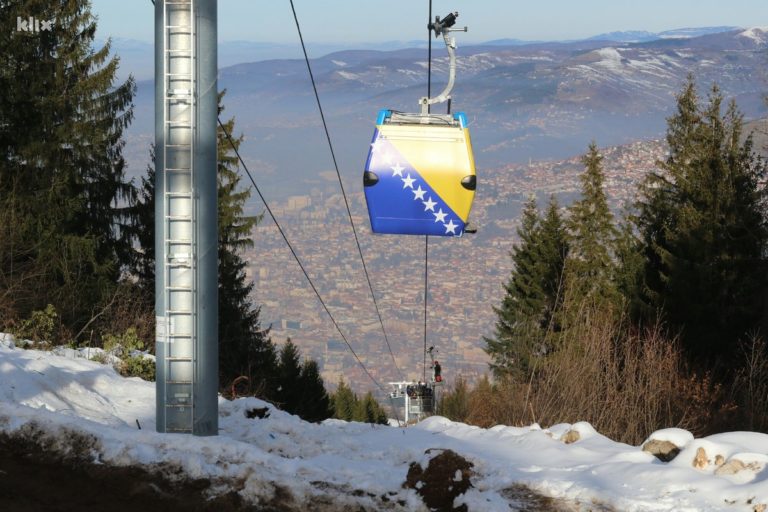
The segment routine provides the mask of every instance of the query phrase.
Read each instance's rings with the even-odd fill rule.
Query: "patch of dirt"
[[[517,484],[501,492],[502,496],[509,500],[511,509],[520,512],[580,512],[584,511],[595,512],[616,512],[612,508],[604,504],[596,502],[587,503],[570,502],[566,500],[558,499],[544,496],[521,484]]]
[[[211,511],[222,512],[241,511],[278,512],[279,508],[254,507],[247,504],[234,492],[209,498],[208,493],[212,483],[206,479],[192,480],[173,480],[139,467],[117,467],[93,463],[91,454],[97,446],[95,439],[73,432],[68,433],[66,446],[32,426],[11,436],[0,433],[0,509],[4,512],[69,512],[73,510],[107,510],[111,512],[188,511]]]
[[[409,468],[404,487],[415,489],[430,510],[441,512],[467,512],[466,504],[454,508],[453,503],[455,498],[465,493],[472,485],[470,480],[473,464],[452,450],[431,449],[426,451],[427,455],[439,451],[429,462],[426,469],[422,468],[420,464],[413,462]]]
[[[71,430],[63,430],[53,435],[32,422],[11,434],[0,432],[0,512],[69,512],[73,510],[123,512],[178,512],[232,512],[236,511],[269,512],[370,512],[382,510],[405,511],[405,502],[398,500],[395,493],[378,497],[363,490],[340,488],[324,482],[313,482],[316,488],[334,491],[325,496],[315,496],[309,508],[306,503],[299,503],[288,488],[272,483],[272,497],[263,504],[255,505],[242,499],[238,493],[244,482],[230,481],[226,482],[187,478],[181,468],[167,465],[121,467],[98,463],[103,448],[95,437]],[[356,499],[367,502],[365,506],[355,503]],[[223,484],[228,484],[229,491],[223,490]],[[339,499],[350,495],[351,500]]]
[[[270,503],[257,506],[244,501],[235,490],[224,493],[213,491],[221,488],[221,482],[186,478],[180,468],[167,466],[135,467],[119,467],[96,463],[102,447],[96,438],[71,430],[53,436],[31,422],[11,435],[0,433],[0,512],[68,512],[73,510],[123,512],[183,511],[188,512],[230,512],[241,511],[264,512],[302,512],[306,510],[331,512],[372,512],[378,510],[405,510],[406,503],[399,500],[395,492],[380,497],[359,489],[339,488],[326,482],[311,482],[317,489],[337,491],[313,499],[311,510],[296,502],[289,489],[276,486]],[[411,464],[404,487],[415,489],[431,511],[469,512],[466,505],[453,508],[453,500],[472,486],[473,464],[451,450],[432,449],[426,453],[436,453],[425,469],[416,463]],[[502,493],[510,502],[511,510],[527,512],[570,512],[575,511],[614,512],[610,508],[597,503],[585,504],[571,503],[542,496],[522,485],[511,487]],[[344,495],[362,498],[366,505],[339,502],[339,497]]]
[[[268,406],[261,408],[254,408],[246,410],[245,413],[246,418],[251,419],[256,419],[254,418],[262,419],[269,418],[270,414]]]

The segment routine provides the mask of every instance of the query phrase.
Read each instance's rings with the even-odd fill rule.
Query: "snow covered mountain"
[[[588,40],[607,41],[626,43],[645,42],[662,38],[658,34],[641,30],[636,31],[617,31],[601,34],[588,38]]]
[[[112,368],[83,358],[87,352],[61,348],[49,353],[16,348],[5,338],[0,347],[0,510],[43,509],[52,502],[62,511],[72,504],[53,491],[56,483],[22,481],[25,467],[44,464],[18,447],[32,449],[60,471],[95,471],[125,475],[126,467],[149,473],[149,482],[136,489],[127,478],[119,493],[97,492],[103,502],[133,498],[137,492],[168,504],[178,498],[161,489],[163,482],[174,481],[177,490],[193,488],[203,495],[196,511],[224,496],[264,510],[297,511],[382,510],[420,512],[449,497],[443,511],[464,505],[469,512],[499,512],[513,510],[554,510],[748,512],[764,511],[768,502],[768,435],[746,432],[720,434],[697,440],[684,430],[668,429],[648,434],[656,446],[672,444],[681,449],[671,462],[663,462],[642,448],[617,443],[599,434],[586,423],[482,429],[433,417],[407,428],[371,425],[331,420],[312,425],[256,399],[219,400],[220,436],[203,438],[154,432],[154,383],[120,377]],[[80,490],[95,484],[88,478],[70,483]]]
[[[704,94],[715,81],[728,99],[734,98],[748,119],[766,116],[764,69],[768,29],[758,27],[703,34],[678,30],[668,38],[636,43],[598,41],[472,46],[458,46],[458,71],[452,109],[468,113],[478,169],[547,158],[564,158],[583,152],[592,139],[602,146],[620,145],[640,139],[661,137],[665,128],[665,118],[674,110],[675,96],[689,72],[694,75]],[[242,151],[265,169],[272,169],[284,196],[296,194],[296,172],[312,176],[325,169],[319,168],[317,155],[326,153],[325,140],[317,135],[319,118],[306,67],[302,60],[282,59],[239,64],[221,69],[218,87],[227,89],[225,115],[237,115],[238,128],[249,138]],[[418,98],[426,94],[427,59],[423,49],[412,48],[389,51],[360,50],[336,52],[311,61],[333,140],[342,161],[359,162],[361,148],[367,147],[376,113],[381,108],[416,111]],[[131,172],[137,175],[145,170],[153,126],[153,91],[151,82],[139,82],[135,122],[129,131],[128,153]],[[441,91],[447,76],[447,56],[444,50],[434,51],[432,91]],[[300,139],[306,150],[297,155],[294,142]]]
[[[695,37],[659,39],[641,43],[610,43],[599,41],[502,46],[459,46],[458,73],[453,108],[469,112],[480,165],[486,167],[511,161],[527,161],[529,157],[560,157],[581,152],[592,138],[608,146],[662,133],[666,117],[674,108],[674,98],[687,74],[692,73],[704,90],[716,81],[726,96],[735,98],[748,117],[761,117],[766,109],[761,98],[765,88],[761,75],[768,41],[766,29],[756,28],[707,34]],[[416,100],[426,92],[426,66],[423,49],[387,52],[353,51],[335,53],[315,60],[313,64],[322,100],[344,135],[356,133],[368,126],[377,109],[385,107],[406,111],[416,109]],[[221,71],[221,84],[231,92],[228,101],[240,112],[239,119],[258,116],[263,123],[285,123],[286,116],[299,123],[315,123],[313,99],[303,62],[282,60],[239,65]],[[441,90],[447,73],[447,56],[440,50],[433,60],[433,90]]]
[[[664,31],[656,33],[641,30],[633,31],[616,31],[602,34],[588,38],[588,40],[597,40],[627,43],[647,42],[662,39],[686,39],[698,37],[706,35],[733,31],[739,29],[739,27],[731,26],[719,26],[715,27],[682,28]]]

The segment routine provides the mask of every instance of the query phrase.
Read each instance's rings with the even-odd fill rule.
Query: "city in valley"
[[[524,203],[535,193],[539,207],[543,209],[553,194],[563,208],[579,196],[580,154],[563,161],[537,161],[495,169],[478,169],[479,186],[470,220],[478,226],[478,233],[456,238],[429,238],[428,265],[427,339],[424,334],[425,237],[374,235],[370,232],[361,184],[344,183],[391,350],[402,374],[394,366],[367,284],[335,172],[322,172],[323,183],[305,194],[270,205],[350,345],[379,382],[424,379],[424,368],[429,379],[429,360],[425,360],[424,347],[435,346],[434,357],[440,361],[448,387],[460,376],[471,383],[489,370],[483,336],[492,336],[496,319],[493,307],[500,304],[512,266],[510,254],[515,242]],[[261,307],[262,326],[271,325],[271,339],[279,345],[289,338],[300,347],[303,356],[318,360],[325,382],[333,388],[342,376],[358,393],[372,386],[320,304],[271,220],[265,215],[253,234],[255,246],[245,254],[254,284],[253,302]],[[635,200],[636,185],[665,155],[665,146],[659,139],[603,149],[606,190],[613,212],[618,215]],[[251,213],[261,213],[264,205],[254,204]]]

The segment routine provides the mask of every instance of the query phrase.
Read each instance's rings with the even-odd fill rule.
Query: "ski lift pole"
[[[426,116],[429,112],[429,106],[435,104],[444,102],[450,100],[450,94],[454,86],[456,70],[456,62],[455,49],[456,47],[455,38],[449,35],[450,32],[467,32],[468,28],[466,27],[456,29],[452,28],[455,23],[458,16],[458,11],[446,15],[442,20],[437,15],[434,23],[429,24],[429,29],[434,30],[436,37],[442,34],[449,56],[449,78],[448,83],[443,91],[437,96],[432,98],[428,97],[424,97],[420,98],[419,102],[421,106],[421,115]]]

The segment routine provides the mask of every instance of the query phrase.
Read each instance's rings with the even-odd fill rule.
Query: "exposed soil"
[[[275,495],[269,504],[257,506],[244,502],[234,490],[225,494],[210,492],[215,484],[207,479],[189,479],[177,468],[156,466],[146,467],[117,467],[93,462],[93,453],[98,452],[99,444],[95,438],[71,431],[64,436],[51,437],[31,423],[11,436],[0,432],[0,512],[51,512],[92,511],[127,512],[181,511],[188,512],[206,511],[217,512],[252,511],[259,512],[296,512],[305,509],[295,502],[287,489],[275,488]],[[472,463],[450,450],[435,450],[439,453],[431,459],[427,468],[412,464],[404,487],[415,488],[431,511],[466,511],[465,507],[452,508],[454,498],[471,487]],[[562,512],[578,510],[609,511],[608,507],[593,503],[586,508],[541,496],[523,486],[514,486],[503,493],[510,502],[510,510],[534,512]],[[402,510],[404,502],[392,502],[393,496],[376,496],[360,491],[339,488],[340,493],[364,497],[376,504],[373,508],[334,503],[334,499],[319,498],[312,503],[315,510],[346,512],[373,512],[377,510]],[[331,485],[323,482],[311,482],[320,489]]]
[[[510,501],[510,509],[519,512],[580,512],[584,511],[593,512],[615,512],[612,508],[604,504],[597,502],[592,502],[588,504],[584,504],[543,496],[524,485],[516,485],[502,491],[502,495]]]
[[[453,503],[455,498],[463,494],[472,486],[471,481],[473,464],[455,452],[449,449],[428,449],[426,454],[438,453],[428,461],[427,468],[422,468],[420,464],[414,462],[410,466],[404,487],[415,489],[430,510],[442,512],[468,512],[466,504],[454,508]]]
[[[206,492],[212,484],[207,480],[184,480],[174,481],[143,469],[135,467],[116,467],[86,462],[75,452],[63,454],[46,449],[35,441],[18,437],[11,438],[0,434],[0,510],[7,512],[44,512],[96,511],[124,512],[175,511],[210,511],[225,512],[247,510],[269,511],[278,509],[255,508],[245,505],[237,494],[231,493],[208,500]]]

